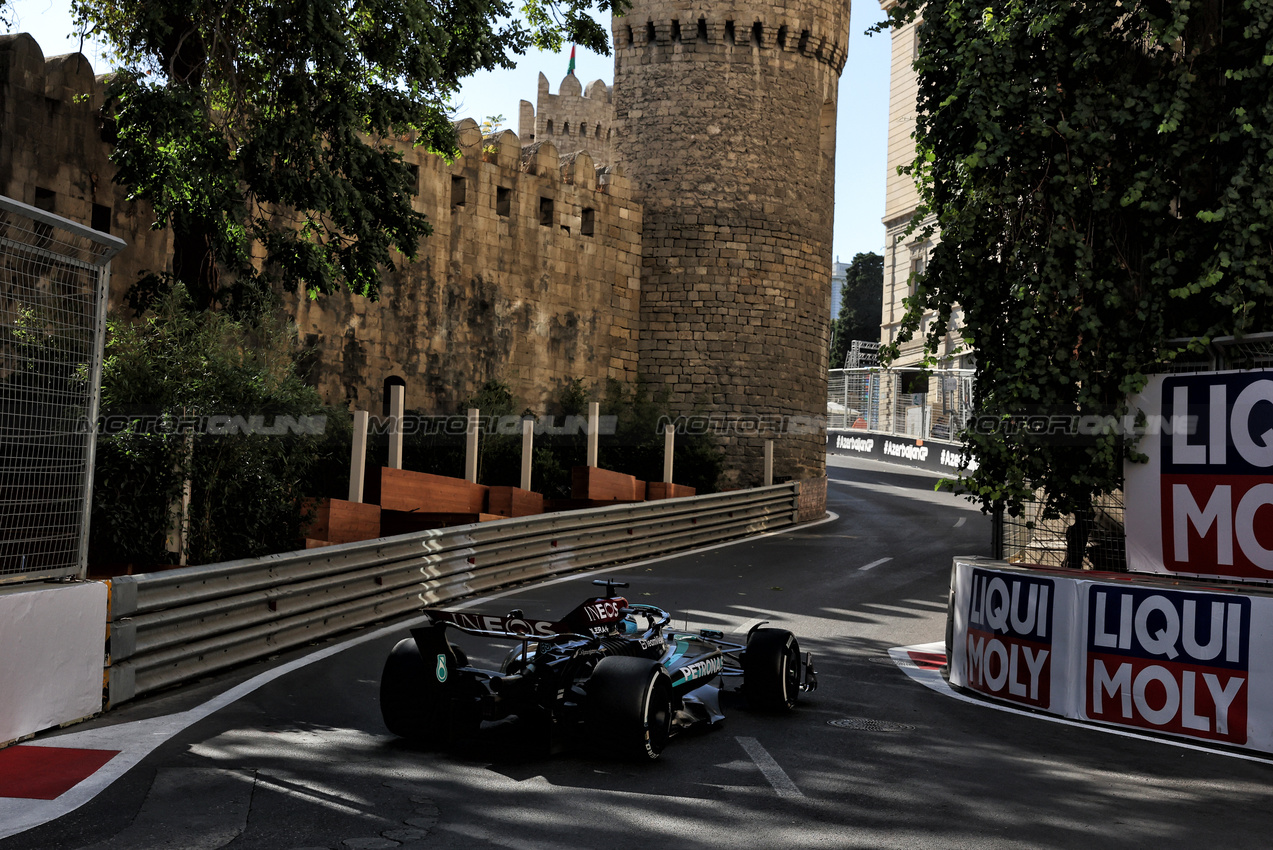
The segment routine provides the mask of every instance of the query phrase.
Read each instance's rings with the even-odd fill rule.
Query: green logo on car
[[[436,676],[438,683],[444,683],[447,679],[447,666],[445,654],[437,654]]]

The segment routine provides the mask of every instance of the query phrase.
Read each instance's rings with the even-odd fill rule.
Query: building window
[[[33,206],[45,212],[54,213],[56,204],[56,192],[37,186],[35,189]]]
[[[552,119],[548,119],[546,122],[546,135],[552,136],[554,132],[554,123]]]
[[[581,215],[581,235],[590,237],[594,235],[595,221],[595,209],[589,208],[583,208]]]
[[[681,41],[681,29],[679,20],[673,19],[671,26],[671,39],[674,43]]]
[[[498,186],[496,192],[496,211],[499,216],[504,217],[509,217],[511,210],[511,189],[502,186]]]
[[[91,229],[108,234],[111,232],[111,223],[112,211],[110,207],[94,203],[93,202],[91,216]]]
[[[909,271],[907,288],[908,296],[914,296],[916,293],[919,279],[924,273],[926,266],[926,255],[923,253],[912,254]]]
[[[541,226],[552,227],[554,215],[553,199],[541,197],[539,205],[539,217]]]
[[[464,177],[460,176],[452,176],[451,181],[451,204],[453,207],[464,206],[466,202],[466,181]]]

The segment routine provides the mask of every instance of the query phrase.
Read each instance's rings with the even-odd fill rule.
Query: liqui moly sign
[[[1163,590],[1145,587],[1093,585],[1087,597],[1085,712],[1089,719],[1223,741],[1239,745],[1247,743],[1251,610],[1251,600],[1243,596]]]
[[[967,604],[967,629],[963,650],[966,685],[985,694],[1042,708],[1050,706],[1053,612],[1055,596],[1053,579],[974,569]]]
[[[1273,370],[1154,377],[1144,395],[1134,402],[1147,416],[1151,427],[1139,446],[1149,456],[1149,463],[1126,465],[1126,496],[1129,564],[1133,570],[1251,579],[1273,579]]]

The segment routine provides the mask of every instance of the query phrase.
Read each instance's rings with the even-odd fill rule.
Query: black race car
[[[554,751],[573,741],[586,741],[608,753],[645,760],[658,759],[671,735],[691,727],[717,724],[723,720],[719,698],[727,680],[737,681],[750,708],[772,712],[791,712],[801,692],[817,688],[811,653],[801,654],[795,635],[784,629],[752,627],[744,645],[727,641],[720,631],[681,632],[670,629],[670,616],[658,607],[631,603],[614,592],[628,584],[604,578],[593,582],[606,588],[606,596],[588,599],[558,622],[527,618],[519,609],[502,616],[428,609],[429,625],[416,628],[393,648],[383,670],[380,692],[381,713],[390,732],[428,747],[440,748],[477,734],[483,723],[515,718],[546,734],[544,740]],[[498,672],[470,667],[465,653],[447,639],[449,629],[481,637],[516,641]]]

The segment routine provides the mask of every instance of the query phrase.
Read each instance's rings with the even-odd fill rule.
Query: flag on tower
[[[575,45],[572,45],[568,69],[568,75],[574,75],[576,66],[575,53]]]

